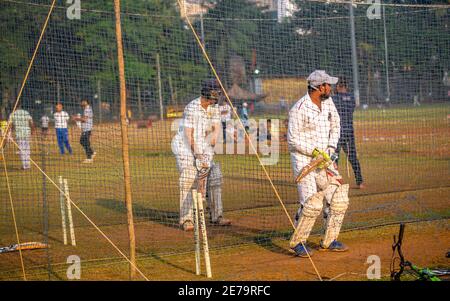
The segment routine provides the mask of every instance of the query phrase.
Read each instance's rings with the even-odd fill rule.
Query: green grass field
[[[447,243],[434,245],[428,261],[419,257],[421,264],[440,264],[436,254],[446,251],[448,239],[450,156],[450,106],[441,104],[428,106],[362,110],[355,112],[355,121],[357,148],[367,189],[350,191],[350,207],[344,223],[345,237],[356,244],[361,236],[369,247],[379,247],[378,230],[359,230],[364,228],[404,221],[438,220],[422,228],[418,222],[413,230],[418,239],[429,239],[430,233]],[[208,228],[216,279],[252,279],[253,273],[257,279],[284,279],[282,273],[276,271],[276,264],[296,266],[287,252],[287,240],[291,231],[290,225],[254,154],[239,155],[216,155],[215,160],[220,162],[224,176],[223,201],[226,215],[233,220],[233,226],[225,228]],[[178,175],[170,146],[172,136],[171,121],[153,123],[153,128],[139,129],[132,125],[129,131],[133,198],[139,266],[152,279],[197,279],[193,270],[193,244],[192,233],[185,233],[176,228],[178,217]],[[73,208],[77,239],[77,247],[63,246],[58,191],[48,179],[44,182],[42,173],[36,168],[26,172],[20,170],[20,161],[12,144],[5,148],[5,159],[19,233],[21,241],[44,241],[44,202],[49,206],[49,236],[50,250],[23,251],[28,277],[39,279],[48,279],[47,265],[49,258],[54,270],[53,279],[64,279],[65,260],[69,254],[78,254],[86,265],[85,279],[127,279],[127,265],[109,243]],[[118,124],[96,125],[92,143],[98,154],[93,165],[82,165],[83,153],[78,141],[79,132],[74,126],[70,133],[74,156],[59,156],[53,131],[45,141],[38,135],[33,137],[32,158],[56,184],[60,175],[68,179],[71,198],[111,239],[119,248],[127,253],[128,241],[123,193],[120,129]],[[286,142],[281,140],[279,163],[266,167],[291,217],[297,209],[297,192],[293,180]],[[5,246],[16,242],[5,172],[1,171],[0,192],[0,246]],[[22,275],[18,253],[0,254],[0,279],[15,279]],[[290,279],[314,279],[307,262],[303,260],[305,268],[286,277]],[[348,173],[345,154],[341,154],[340,172],[350,184],[354,186],[353,170]],[[314,230],[317,239],[323,225],[319,220]],[[330,275],[336,272],[333,267],[322,267]],[[346,279],[364,279],[348,273]],[[259,260],[252,252],[260,255],[267,261]],[[240,274],[236,272],[240,267],[247,271]],[[363,260],[361,250],[356,257]],[[286,131],[282,126],[280,136]],[[349,252],[349,259],[356,261]]]

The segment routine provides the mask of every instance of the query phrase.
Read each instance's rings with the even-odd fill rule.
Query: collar
[[[320,113],[321,111],[316,104],[313,103],[311,98],[308,92],[306,95],[305,103],[305,107],[306,105],[308,108],[317,112]],[[323,106],[323,101],[322,104]]]

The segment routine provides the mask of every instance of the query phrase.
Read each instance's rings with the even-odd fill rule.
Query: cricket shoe
[[[189,221],[185,221],[182,225],[183,226],[181,226],[183,230],[189,232],[194,230],[194,225],[191,221],[187,220]]]
[[[231,225],[231,220],[221,217],[220,217],[216,220],[218,221],[211,221],[211,224],[217,226],[227,226]]]
[[[90,159],[86,159],[83,161],[81,162],[84,164],[92,164],[93,163],[93,159],[92,158]]]
[[[320,244],[319,251],[323,251],[338,252],[344,252],[348,250],[348,247],[344,244],[343,243],[336,240],[334,240],[327,248],[322,245],[322,241]]]
[[[296,247],[292,248],[292,249],[296,256],[304,258],[306,257],[312,256],[313,252],[313,251],[306,243],[299,243]],[[309,256],[308,255],[309,253]]]

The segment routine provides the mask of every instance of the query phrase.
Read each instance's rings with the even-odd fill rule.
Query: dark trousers
[[[90,142],[91,131],[85,131],[87,132],[82,132],[80,139],[80,143],[83,147],[86,153],[87,158],[90,159],[92,158],[93,151],[91,147]]]
[[[71,155],[72,154],[72,150],[69,142],[68,135],[68,129],[66,128],[56,128],[56,132],[58,147],[59,145],[60,154],[64,154],[65,153],[65,149],[66,147],[68,151]]]
[[[349,135],[347,136],[342,136],[339,140],[336,151],[337,154],[339,154],[341,149],[345,152],[352,166],[354,173],[357,185],[361,184],[363,182],[363,178],[362,178],[360,165],[357,156],[355,141],[354,135]]]
[[[223,136],[223,143],[226,143],[226,122],[222,122]]]

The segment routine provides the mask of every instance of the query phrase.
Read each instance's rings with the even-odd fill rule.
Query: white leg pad
[[[208,204],[208,209],[210,214],[210,218],[212,222],[216,222],[219,218],[223,216],[223,208],[221,196],[222,174],[220,169],[220,165],[218,163],[214,163],[211,168],[208,178],[208,199],[207,197]]]
[[[301,214],[298,221],[297,226],[292,237],[290,241],[290,247],[293,248],[301,242],[305,242],[309,236],[309,235],[316,220],[322,209],[323,205],[324,192],[322,191],[317,193],[316,193],[306,200],[301,211]]]
[[[349,184],[345,184],[338,187],[335,192],[331,200],[330,207],[330,211],[327,218],[325,235],[322,244],[325,248],[329,246],[333,241],[337,239],[343,222],[344,217],[348,207],[349,203],[348,193],[349,189]]]
[[[179,221],[181,225],[188,220],[193,221],[193,206],[192,189],[195,189],[197,170],[193,165],[192,167],[188,167],[184,168],[181,172],[179,181],[180,189],[180,217]]]

